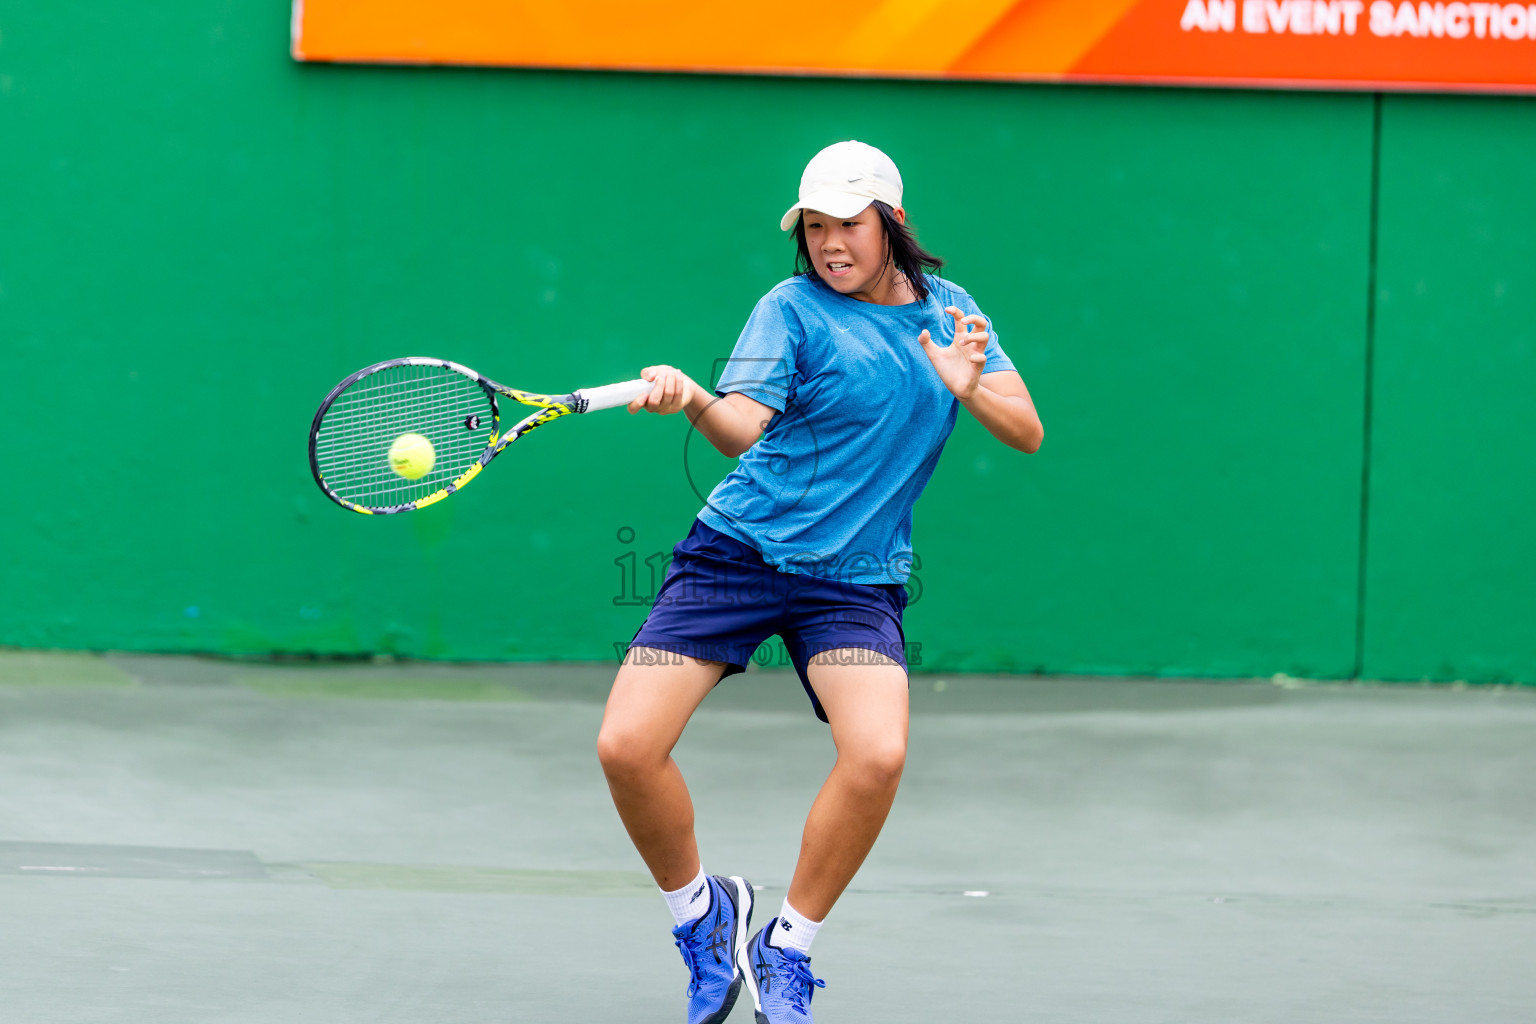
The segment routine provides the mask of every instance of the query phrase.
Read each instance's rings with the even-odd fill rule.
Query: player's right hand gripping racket
[[[503,449],[535,428],[561,416],[621,406],[650,391],[653,382],[639,379],[552,396],[511,389],[459,364],[435,358],[411,357],[376,363],[347,376],[330,391],[313,418],[308,445],[314,479],[327,496],[343,507],[364,514],[391,514],[419,509],[439,501],[466,485]],[[498,397],[534,407],[538,410],[500,435]]]

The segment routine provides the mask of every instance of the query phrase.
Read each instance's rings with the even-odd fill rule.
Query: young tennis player
[[[714,490],[675,554],[650,614],[635,636],[612,688],[598,742],[599,755],[620,817],[675,916],[674,939],[690,971],[688,1024],[723,1022],[745,981],[760,1024],[808,1024],[815,987],[808,954],[821,924],[870,851],[890,809],[904,765],[908,731],[908,685],[901,623],[911,562],[911,514],[963,406],[1000,440],[1025,452],[1038,450],[1044,432],[1026,387],[967,292],[933,274],[943,263],[920,247],[906,223],[899,172],[882,151],[852,140],[827,147],[808,162],[796,201],[780,223],[798,242],[797,274],[771,290],[755,307],[713,394],[670,365],[644,369],[654,388],[629,406],[667,415],[682,410],[706,438],[740,463]],[[742,671],[759,643],[779,634],[818,717],[829,723],[838,758],[807,817],[792,883],[777,916],[748,941],[754,890],[742,877],[706,876],[696,847],[691,799],[671,752],[694,710],[722,677]]]

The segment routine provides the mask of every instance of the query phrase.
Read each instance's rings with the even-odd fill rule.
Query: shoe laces
[[[695,943],[689,938],[675,938],[675,942],[690,972],[690,981],[687,993],[690,999],[694,997],[702,983],[702,973],[699,967],[694,948]]]
[[[781,973],[786,998],[794,1009],[801,1014],[806,1014],[815,988],[825,988],[825,981],[814,977],[809,965],[808,959],[792,959],[784,956],[781,961]]]

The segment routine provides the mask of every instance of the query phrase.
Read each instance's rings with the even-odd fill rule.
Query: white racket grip
[[[653,386],[653,382],[641,379],[627,381],[593,388],[579,390],[575,393],[587,400],[587,412],[626,405],[634,399],[649,393]]]

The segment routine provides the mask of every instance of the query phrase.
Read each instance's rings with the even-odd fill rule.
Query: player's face
[[[852,218],[834,219],[818,211],[805,210],[802,214],[806,244],[815,269],[823,281],[842,294],[860,299],[890,287],[896,276],[889,264],[890,258],[884,227],[876,210],[871,205]]]

